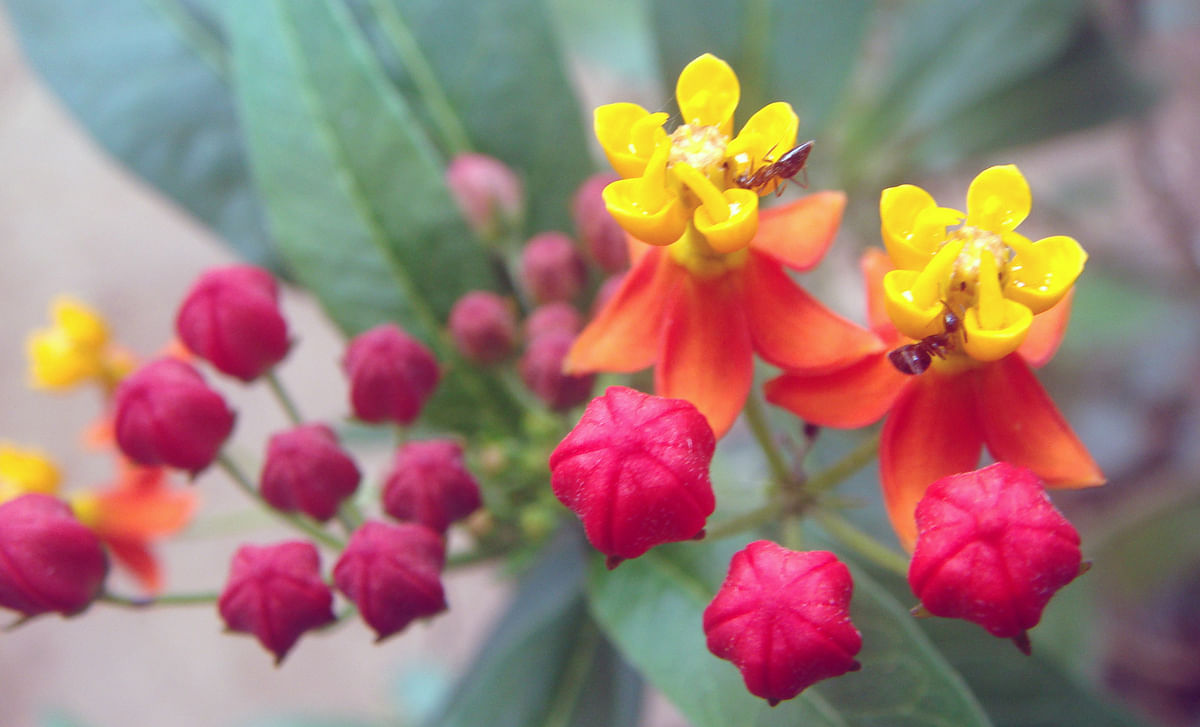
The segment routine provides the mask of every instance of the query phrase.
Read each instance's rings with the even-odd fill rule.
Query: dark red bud
[[[371,422],[393,421],[402,425],[408,425],[414,421],[437,385],[440,375],[436,360],[428,348],[394,324],[383,324],[360,334],[351,341],[343,359],[343,367],[349,379],[351,404],[355,415],[364,421]]]
[[[233,427],[235,417],[219,393],[208,387],[203,378],[192,366],[177,359],[166,357],[147,363],[121,382],[115,396],[114,431],[119,447],[126,456],[143,465],[166,465],[195,473],[212,463]]]
[[[229,631],[253,634],[264,647],[275,655],[277,665],[305,632],[322,627],[334,621],[332,589],[321,579],[318,551],[313,544],[302,541],[290,541],[268,546],[242,545],[234,554],[228,581],[220,596],[218,604],[220,614]]]
[[[565,374],[562,369],[564,360],[576,336],[561,332],[551,332],[530,341],[519,363],[519,373],[526,386],[553,411],[566,411],[587,400],[591,393],[595,379],[594,374],[578,375]]]
[[[602,191],[608,184],[619,179],[617,175],[610,173],[599,173],[590,177],[578,188],[572,202],[572,211],[578,234],[592,258],[601,269],[608,273],[617,273],[629,267],[629,256],[625,232],[611,215],[602,197]]]
[[[176,317],[176,330],[180,339],[191,352],[208,361],[221,372],[248,382],[254,380],[280,362],[287,354],[290,346],[286,322],[279,309],[277,283],[267,271],[248,265],[233,265],[209,270],[197,279],[182,303]]]
[[[578,424],[556,448],[549,459],[553,490],[560,501],[580,517],[591,545],[607,555],[610,569],[622,560],[637,557],[656,545],[700,537],[707,518],[716,508],[709,476],[709,467],[715,447],[715,437],[704,416],[688,401],[653,396],[615,385],[588,405]]]
[[[732,661],[740,670],[748,690],[773,705],[793,697],[816,682],[861,668],[854,658],[863,645],[861,636],[850,620],[848,610],[853,588],[850,572],[830,551],[797,552],[768,541],[755,541],[733,556],[727,577],[702,617],[708,648],[715,656]]]
[[[353,533],[334,570],[334,580],[338,589],[357,605],[360,614],[381,640],[404,629],[415,619],[434,615],[446,609],[441,573],[445,560],[444,542],[436,532],[422,525],[414,524],[393,525],[369,520]]]
[[[511,353],[515,345],[517,332],[516,318],[510,301],[494,293],[483,291],[472,291],[460,298],[451,309],[448,324],[449,330],[458,350],[467,358],[478,363],[489,364],[501,361]]]
[[[260,479],[261,494],[268,503],[282,511],[301,511],[319,521],[327,521],[335,515],[341,502],[355,492],[361,479],[361,474],[354,460],[339,446],[335,433],[326,424],[306,424],[274,435],[270,439]]]
[[[480,154],[470,153],[456,156],[448,166],[446,172],[446,183],[464,217],[475,232],[485,237],[495,237],[502,228],[512,225],[520,219],[524,206],[523,186],[516,174],[502,162],[492,157]]]
[[[1079,534],[1048,498],[1038,477],[1030,470],[1003,461],[975,471],[946,477],[932,484],[916,507],[918,538],[909,570],[910,588],[929,612],[938,616],[960,618],[979,624],[995,636],[1014,639],[1021,651],[1029,652],[1027,630],[1035,626],[1052,595],[1080,574],[1081,556]]]
[[[54,497],[40,494],[24,494],[0,505],[0,606],[17,611],[27,617],[54,611],[67,616],[82,612],[99,594],[107,573],[108,561],[100,541],[94,533],[76,519],[67,505]]]
[[[586,283],[587,273],[585,263],[570,238],[558,232],[546,232],[531,238],[523,249],[521,259],[521,276],[526,289],[538,303],[570,300],[578,295]]]
[[[578,310],[569,303],[560,301],[545,304],[538,307],[532,311],[525,321],[525,331],[526,339],[531,341],[549,333],[563,333],[574,336],[583,328],[583,319]]]
[[[460,444],[450,439],[408,442],[397,451],[392,469],[387,477],[382,498],[384,510],[397,520],[417,522],[443,534],[450,523],[466,517],[482,505],[479,488],[474,478],[464,466]]]

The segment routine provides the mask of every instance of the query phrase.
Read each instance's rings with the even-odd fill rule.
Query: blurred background
[[[862,303],[855,262],[862,246],[878,243],[877,190],[900,181],[922,184],[943,204],[959,206],[970,178],[990,163],[1018,163],[1033,188],[1034,210],[1022,231],[1030,237],[1070,233],[1090,252],[1066,343],[1040,378],[1111,479],[1107,487],[1055,497],[1082,533],[1094,570],[1056,601],[1035,636],[1068,681],[1099,685],[1151,725],[1200,725],[1200,251],[1200,5],[1193,0],[1096,0],[1061,18],[1055,1],[945,29],[939,50],[916,59],[891,17],[928,29],[930,20],[896,2],[849,4],[872,10],[861,47],[808,47],[821,17],[794,16],[796,44],[778,42],[787,27],[771,29],[774,84],[832,101],[801,109],[801,135],[819,140],[808,174],[814,188],[841,187],[852,194],[846,224],[828,260],[806,285],[834,307],[854,316]],[[77,23],[75,45],[47,33],[87,3],[0,3],[0,342],[0,439],[41,447],[57,459],[71,482],[94,484],[110,476],[110,461],[80,448],[76,435],[97,414],[88,392],[56,396],[34,393],[26,385],[24,337],[45,322],[50,299],[68,291],[109,316],[117,339],[143,355],[159,350],[170,335],[175,303],[201,269],[246,255],[270,261],[261,240],[238,239],[233,222],[188,205],[143,156],[132,171],[118,159],[132,149],[119,127],[146,131],[135,89],[96,85],[92,58],[113,28],[95,8],[95,29]],[[183,607],[140,612],[101,606],[72,621],[45,617],[0,636],[0,725],[130,725],[406,724],[425,715],[474,653],[506,603],[510,588],[496,568],[458,570],[448,578],[449,613],[376,647],[360,623],[307,639],[278,670],[248,638],[226,638],[212,609]],[[603,8],[561,0],[551,4],[569,81],[578,92],[581,124],[597,103],[633,99],[652,109],[666,106],[680,60],[711,49],[740,71],[757,57],[751,31],[733,48],[717,2],[698,3],[693,15],[671,14],[672,3],[619,2]],[[205,474],[196,483],[204,508],[198,523],[164,548],[171,591],[214,589],[223,582],[229,557],[248,531],[263,542],[277,535],[219,475]],[[337,366],[342,336],[309,295],[291,288],[283,303],[301,342],[281,371],[308,417],[342,417],[344,395]],[[265,392],[221,383],[239,411],[238,441],[256,442],[285,422]],[[665,702],[652,700],[643,725],[673,727],[684,722]],[[182,145],[221,144],[200,126],[180,131]],[[1043,721],[1012,715],[1008,724],[1059,724],[1048,698]],[[646,43],[647,28],[667,26],[679,42]],[[1021,701],[1041,687],[1013,678],[1011,700]],[[743,109],[772,90],[749,85]],[[137,39],[126,39],[119,52],[137,54]],[[980,3],[939,3],[968,13]],[[378,473],[386,452],[363,468]],[[575,182],[592,168],[570,169]],[[96,46],[77,41],[93,32]]]

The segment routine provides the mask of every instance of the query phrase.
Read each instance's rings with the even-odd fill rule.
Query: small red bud
[[[451,309],[448,325],[452,337],[458,349],[467,359],[479,363],[487,364],[499,362],[508,356],[514,348],[517,332],[516,318],[511,303],[497,294],[485,291],[472,291],[460,298]]]
[[[176,330],[180,339],[191,352],[208,361],[221,372],[248,382],[257,378],[283,360],[290,347],[286,323],[279,309],[277,283],[267,271],[250,265],[233,265],[209,270],[200,276],[187,294],[176,316]]]
[[[443,534],[450,523],[466,517],[482,505],[479,488],[474,478],[463,464],[461,446],[451,439],[408,442],[397,451],[392,469],[387,477],[382,498],[384,510],[397,520],[417,522]]]
[[[361,420],[374,423],[390,420],[402,425],[411,424],[417,417],[436,386],[440,376],[437,362],[428,348],[407,334],[396,324],[383,324],[360,334],[351,341],[343,359],[343,367],[350,381],[350,397],[354,413]]]
[[[24,494],[0,505],[0,606],[17,611],[27,617],[55,611],[68,617],[83,611],[99,594],[107,573],[108,562],[100,540],[93,532],[77,520],[65,503],[51,496],[40,494]]]
[[[353,459],[339,446],[336,435],[330,427],[318,423],[299,426],[276,434],[271,437],[260,478],[260,489],[264,499],[275,508],[287,512],[301,511],[322,523],[335,515],[341,502],[355,492],[361,479],[361,473]]]
[[[716,508],[709,475],[709,467],[715,447],[715,437],[704,416],[690,402],[654,396],[615,385],[589,403],[578,424],[556,448],[549,459],[553,490],[558,499],[580,517],[591,545],[607,555],[610,569],[622,560],[637,557],[656,545],[695,538],[702,534],[706,519]]]
[[[521,277],[526,288],[535,300],[540,303],[569,300],[578,295],[586,283],[587,273],[585,263],[570,238],[559,232],[547,232],[532,237],[523,249],[521,259]]]
[[[797,552],[768,541],[752,542],[733,556],[727,577],[702,617],[708,648],[715,656],[732,661],[741,672],[748,690],[773,705],[792,698],[816,682],[860,669],[854,657],[862,647],[862,637],[850,621],[848,608],[854,586],[848,568],[828,551]]]
[[[578,188],[572,201],[572,212],[578,234],[592,258],[601,269],[608,273],[617,273],[629,267],[629,256],[625,232],[611,215],[602,197],[602,191],[610,183],[619,179],[617,175],[610,173],[599,173],[590,177]]]
[[[1014,639],[1021,651],[1029,653],[1027,630],[1036,626],[1051,596],[1081,573],[1080,535],[1049,500],[1038,477],[1030,470],[1003,461],[976,471],[945,477],[930,485],[916,509],[918,537],[908,576],[910,588],[930,614],[943,617],[960,618],[979,624],[997,637]]]
[[[404,629],[415,619],[435,615],[447,608],[440,576],[445,562],[444,542],[437,533],[422,525],[414,524],[394,525],[369,520],[353,533],[334,569],[334,580],[337,588],[356,604],[360,614],[381,640]]]
[[[576,335],[583,328],[583,319],[578,310],[569,303],[560,301],[545,304],[538,307],[532,311],[525,321],[525,331],[526,339],[531,341],[547,334],[555,332]]]
[[[511,226],[521,218],[524,203],[523,186],[516,174],[502,162],[492,157],[480,154],[469,153],[456,156],[448,166],[446,172],[446,183],[466,221],[477,234],[488,238],[495,237],[503,227]]]
[[[570,375],[563,372],[563,362],[574,340],[574,335],[561,332],[551,332],[530,341],[519,363],[519,373],[526,386],[551,409],[557,411],[566,411],[587,400],[591,393],[595,379],[594,374]]]
[[[147,466],[164,464],[196,474],[212,463],[233,427],[235,417],[219,393],[208,387],[203,378],[191,365],[168,356],[149,362],[122,381],[115,394],[114,432],[121,451],[132,460]]]
[[[253,634],[266,649],[274,654],[278,665],[304,632],[321,627],[334,621],[332,589],[321,579],[318,551],[312,543],[301,541],[289,541],[269,546],[242,545],[234,554],[228,580],[218,602],[220,615],[230,631]]]

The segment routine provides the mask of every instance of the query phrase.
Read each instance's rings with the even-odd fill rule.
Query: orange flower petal
[[[873,333],[833,313],[793,282],[775,259],[752,250],[741,276],[748,322],[755,350],[768,362],[786,369],[797,369],[812,373],[831,370],[851,363],[882,349],[883,345]]]
[[[1060,302],[1048,310],[1034,317],[1028,333],[1024,341],[1017,351],[1028,364],[1035,368],[1041,367],[1053,357],[1062,341],[1069,321],[1074,293],[1073,287]]]
[[[97,519],[92,528],[102,537],[111,537],[144,539],[165,536],[178,532],[189,523],[197,505],[197,498],[194,492],[178,490],[141,491],[134,489],[120,489],[97,494]]]
[[[753,248],[768,254],[787,266],[799,271],[805,271],[814,267],[822,258],[835,237],[841,221],[846,199],[844,192],[826,191],[808,195],[792,203],[759,212],[758,231],[750,244]]]
[[[662,396],[685,399],[693,403],[705,416],[718,439],[726,433],[742,409],[753,381],[753,352],[748,328],[736,286],[735,274],[704,280],[689,276],[676,290],[667,308],[661,358],[656,369],[656,393]]]
[[[147,594],[154,595],[162,591],[163,579],[160,566],[156,558],[145,543],[137,540],[104,538],[104,541],[117,563],[131,572],[141,587]]]
[[[975,469],[982,449],[983,433],[975,414],[971,375],[942,373],[932,366],[928,371],[916,377],[899,395],[886,421],[881,435],[880,456],[881,482],[885,503],[892,525],[903,546],[911,552],[916,540],[915,507],[929,485],[942,477]]]
[[[883,341],[887,347],[892,348],[902,344],[906,339],[897,331],[888,314],[884,294],[883,277],[894,268],[888,253],[878,248],[871,248],[865,252],[860,260],[860,269],[862,273],[867,297],[867,319],[870,327]]]
[[[996,459],[1010,462],[1033,470],[1049,487],[1078,488],[1104,484],[1105,478],[1085,447],[1078,439],[1025,362],[1019,356],[1011,355],[1000,361],[978,368],[973,378],[976,386],[979,418],[988,449]]]
[[[889,411],[910,378],[896,370],[884,354],[868,356],[849,366],[827,373],[812,375],[790,372],[769,381],[764,386],[765,397],[768,402],[787,409],[808,423],[837,428],[859,428],[873,423]]]
[[[564,372],[575,374],[589,373],[597,371],[630,372],[646,368],[658,358],[659,338],[664,319],[663,314],[669,295],[686,273],[669,259],[660,248],[654,248],[644,255],[626,276],[620,286],[597,316],[586,326],[574,343],[564,362]]]

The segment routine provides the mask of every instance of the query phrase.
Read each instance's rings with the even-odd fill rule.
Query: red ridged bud
[[[708,648],[715,656],[732,661],[740,670],[748,690],[773,705],[793,697],[816,682],[861,668],[854,658],[862,646],[862,637],[850,621],[848,608],[854,586],[848,568],[828,551],[797,552],[768,541],[752,542],[733,556],[727,577],[702,617]]]
[[[339,445],[335,434],[331,428],[323,424],[316,423],[299,426],[276,434],[271,437],[260,478],[260,487],[263,498],[275,508],[285,512],[300,511],[319,521],[327,521],[335,515],[341,502],[355,493],[361,478],[361,473],[355,462]]]
[[[715,437],[704,416],[688,401],[653,396],[615,385],[588,405],[578,424],[556,448],[549,459],[553,490],[558,499],[580,517],[591,545],[607,555],[609,569],[625,559],[637,557],[656,545],[702,537],[706,519],[716,508],[709,476],[709,467],[715,447]]]
[[[100,592],[108,570],[108,562],[100,540],[93,532],[77,520],[65,503],[51,496],[39,494],[24,494],[0,505],[0,606],[14,610],[29,618],[50,611],[70,616],[85,610]]]
[[[343,359],[343,367],[350,381],[350,397],[353,411],[360,420],[375,423],[389,420],[407,426],[416,419],[428,398],[432,395],[440,376],[437,362],[430,350],[395,324],[383,324],[360,334],[351,341]]]
[[[566,411],[587,400],[591,394],[595,379],[594,374],[578,375],[565,374],[562,369],[564,360],[574,340],[575,335],[559,332],[551,332],[530,341],[519,363],[519,373],[526,386],[551,409],[557,411]]]
[[[463,216],[475,233],[488,239],[497,236],[503,228],[514,226],[521,218],[524,203],[523,186],[516,174],[500,160],[482,154],[469,153],[456,156],[448,166],[446,172],[446,183]]]
[[[942,617],[961,618],[979,624],[997,637],[1011,638],[1024,653],[1031,651],[1026,631],[1039,623],[1044,608],[1054,593],[1079,575],[1082,560],[1079,534],[1048,498],[1038,477],[1030,470],[1003,461],[975,471],[946,477],[932,484],[916,507],[918,537],[908,576],[910,587],[928,612]]]
[[[188,350],[209,362],[222,373],[249,382],[271,369],[285,357],[290,347],[286,322],[279,309],[277,284],[272,276],[265,270],[249,265],[234,265],[208,270],[197,279],[182,303],[176,317],[176,332]]]
[[[253,634],[267,651],[273,652],[278,665],[304,632],[322,627],[334,621],[332,589],[321,579],[318,551],[313,544],[302,541],[290,541],[268,546],[242,545],[234,554],[227,583],[220,596],[218,604],[220,615],[230,631]]]
[[[587,279],[586,265],[571,239],[562,233],[547,232],[532,237],[523,249],[521,259],[521,277],[526,289],[537,302],[568,301],[577,296],[583,288]]]
[[[629,256],[625,232],[611,215],[602,197],[602,191],[610,183],[619,179],[617,175],[610,173],[598,173],[588,178],[577,190],[572,201],[572,212],[578,234],[592,258],[601,269],[608,273],[617,273],[629,267]]]
[[[501,361],[513,351],[517,334],[516,318],[511,303],[499,295],[485,291],[473,291],[466,294],[457,301],[451,310],[448,323],[449,330],[458,350],[468,359],[478,363],[489,364]]]
[[[443,534],[450,524],[469,515],[482,505],[478,483],[464,465],[461,446],[451,439],[408,442],[397,451],[392,469],[387,477],[382,497],[383,509],[397,520],[416,522]]]
[[[551,333],[563,333],[574,336],[583,328],[583,320],[581,315],[575,307],[569,303],[559,301],[542,305],[533,310],[525,320],[525,331],[526,339],[531,341]]]
[[[173,358],[161,358],[147,363],[121,382],[115,396],[114,432],[120,449],[129,458],[143,465],[165,465],[195,473],[212,463],[233,427],[235,417],[219,393],[208,387],[203,378],[191,365]]]
[[[447,608],[440,575],[445,563],[444,541],[436,532],[422,525],[414,524],[393,525],[369,520],[353,533],[334,570],[334,580],[338,589],[357,605],[360,614],[381,640],[404,629],[415,619],[435,615]]]

